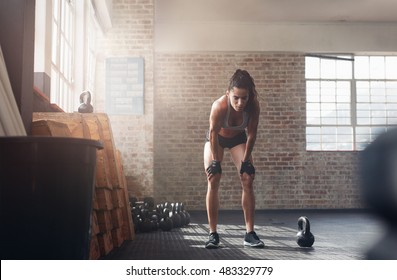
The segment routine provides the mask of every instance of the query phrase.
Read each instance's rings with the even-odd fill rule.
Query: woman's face
[[[227,91],[227,95],[229,98],[231,105],[233,109],[239,112],[242,112],[245,108],[248,102],[249,98],[249,93],[248,89],[234,87],[229,91]]]

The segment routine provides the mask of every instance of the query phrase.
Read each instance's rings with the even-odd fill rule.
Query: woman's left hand
[[[248,174],[249,175],[255,174],[255,168],[251,162],[250,160],[246,161],[243,161],[241,165],[240,174],[243,174],[244,172]]]

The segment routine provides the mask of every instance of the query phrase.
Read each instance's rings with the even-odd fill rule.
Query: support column
[[[34,58],[34,39],[35,17],[35,0],[14,0],[12,1],[0,1],[0,42],[12,88],[27,134],[30,134],[31,128],[33,105],[33,80]]]

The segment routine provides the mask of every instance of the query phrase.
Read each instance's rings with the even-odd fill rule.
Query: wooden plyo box
[[[101,256],[101,252],[99,246],[97,235],[93,235],[91,236],[90,245],[90,254],[89,259],[94,260],[96,260],[100,258]]]
[[[71,133],[67,125],[64,123],[56,121],[48,120],[40,120],[32,123],[32,135],[35,136],[50,136],[67,137],[71,137]]]
[[[98,204],[98,209],[103,210],[109,210],[113,209],[113,205],[112,192],[111,190],[104,188],[95,188],[96,197]]]
[[[116,228],[122,227],[124,223],[123,220],[122,209],[120,208],[113,208],[115,209],[111,210],[111,218],[113,222],[113,226]]]
[[[113,227],[112,216],[111,211],[105,210],[99,210],[101,211],[96,211],[98,219],[98,222],[100,233],[105,233],[112,230],[114,226]]]
[[[53,113],[47,112],[33,112],[33,123],[37,121],[54,121],[60,123],[66,124],[69,129],[71,137],[91,139],[88,127],[85,121],[83,121],[82,114],[78,113],[73,113],[51,112]],[[58,135],[49,135],[52,136],[60,136]],[[32,130],[32,135],[34,132]],[[38,135],[43,135],[42,133]]]
[[[113,228],[111,232],[113,244],[114,247],[120,247],[122,244],[124,240],[121,228]]]
[[[112,231],[109,231],[105,233],[101,233],[97,235],[98,242],[101,255],[102,256],[104,256],[108,254],[114,248],[113,243],[111,232]]]

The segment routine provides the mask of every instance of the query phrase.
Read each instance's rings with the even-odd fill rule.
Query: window
[[[52,56],[51,79],[51,102],[57,104],[66,111],[70,111],[73,110],[73,61],[74,44],[73,40],[74,36],[74,8],[72,0],[53,0],[52,31]]]
[[[97,31],[96,33],[97,28],[95,24],[95,12],[92,6],[93,5],[89,5],[89,16],[87,22],[87,45],[86,49],[87,53],[86,63],[87,67],[87,73],[86,82],[87,80],[86,88],[91,91],[94,91],[95,87],[95,80],[96,58],[96,47]]]
[[[306,80],[306,150],[313,150],[342,151],[361,150],[379,134],[386,131],[388,127],[397,125],[397,56],[307,56],[305,72]]]

